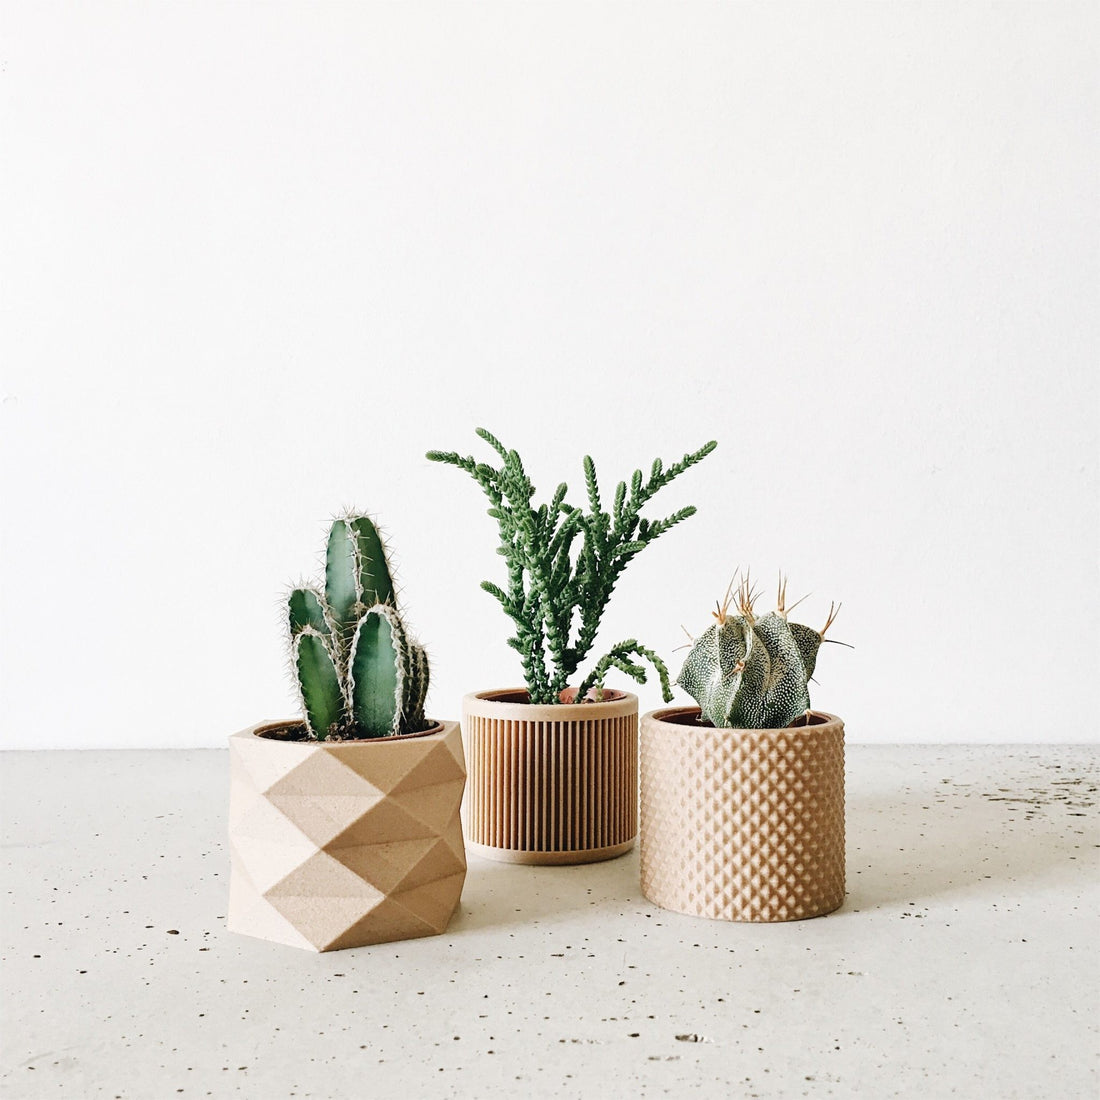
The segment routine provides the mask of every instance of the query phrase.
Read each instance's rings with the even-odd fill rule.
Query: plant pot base
[[[843,898],[822,908],[809,907],[802,911],[790,910],[783,915],[753,916],[732,907],[699,906],[692,904],[685,908],[671,902],[667,897],[660,901],[650,896],[643,887],[643,893],[651,903],[668,911],[705,920],[720,920],[730,923],[747,924],[770,923],[788,923],[811,919],[835,912],[843,906]]]
[[[623,843],[599,848],[574,851],[536,851],[500,848],[470,841],[466,841],[467,852],[495,861],[521,865],[546,866],[576,865],[606,861],[621,857],[633,849],[635,845],[635,838]]]

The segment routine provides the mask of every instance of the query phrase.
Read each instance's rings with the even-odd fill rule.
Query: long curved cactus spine
[[[703,717],[719,728],[783,728],[810,709],[808,683],[815,670],[818,651],[840,607],[831,608],[826,624],[820,631],[788,621],[785,578],[780,579],[776,611],[757,617],[754,607],[757,597],[746,575],[736,592],[736,614],[730,614],[733,583],[714,613],[715,622],[694,642],[676,682],[698,702]]]
[[[366,516],[350,514],[333,522],[326,547],[324,592],[312,585],[295,587],[288,596],[287,607],[294,665],[306,726],[314,738],[372,738],[421,731],[425,727],[424,708],[429,680],[429,665],[425,650],[408,636],[396,604],[393,581],[383,541],[372,521]]]

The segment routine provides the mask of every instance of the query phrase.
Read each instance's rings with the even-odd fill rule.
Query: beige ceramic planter
[[[633,848],[637,831],[637,696],[609,691],[600,703],[545,705],[528,704],[525,689],[507,689],[468,695],[463,700],[463,726],[470,777],[464,805],[468,848],[491,859],[528,864],[579,864],[618,857]]]
[[[844,814],[844,737],[841,719],[814,711],[810,724],[778,730],[718,729],[697,724],[698,707],[660,709],[643,716],[641,731],[641,877],[644,896],[663,908],[698,916],[735,921],[769,922],[800,919],[828,913],[843,904],[845,885]]]
[[[430,733],[366,741],[328,742],[276,740],[256,735],[288,723],[251,727],[230,737],[231,785],[229,823],[231,870],[228,927],[233,931],[302,948],[324,951],[442,933],[457,907],[467,869],[459,813],[466,775],[459,724],[446,721]]]

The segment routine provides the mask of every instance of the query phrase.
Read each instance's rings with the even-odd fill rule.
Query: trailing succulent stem
[[[657,671],[661,685],[662,697],[666,703],[672,700],[672,694],[667,666],[655,652],[643,646],[633,638],[619,643],[600,659],[577,689],[574,701],[583,701],[593,686],[602,689],[604,675],[613,667],[618,669],[642,684],[646,681],[645,668],[630,659],[631,655],[646,658]]]
[[[534,504],[535,489],[518,455],[483,428],[476,433],[495,450],[501,461],[499,468],[453,452],[429,451],[427,458],[461,468],[477,482],[491,503],[487,513],[498,522],[500,542],[498,550],[508,566],[505,586],[485,580],[481,587],[499,602],[516,627],[507,643],[518,652],[532,703],[556,703],[581,664],[588,658],[616,583],[629,562],[658,537],[696,512],[690,505],[658,521],[640,517],[641,510],[657,492],[716,448],[713,441],[667,467],[656,458],[647,478],[640,469],[616,487],[610,510],[605,510],[593,460],[586,455],[583,464],[588,508],[566,503],[567,485],[560,483],[547,503]],[[581,700],[592,686],[602,687],[604,674],[614,666],[641,684],[646,680],[645,669],[630,657],[641,657],[656,664],[666,701],[671,699],[666,670],[655,654],[632,639],[616,644],[581,683],[576,699]]]
[[[754,606],[758,596],[746,574],[734,594],[733,582],[713,615],[716,621],[694,642],[676,682],[698,702],[703,717],[719,728],[783,728],[810,709],[808,682],[813,675],[820,646],[840,607],[831,607],[828,619],[821,631],[788,621],[785,578],[780,578],[776,611],[757,617]],[[731,603],[735,598],[737,613],[730,614]]]
[[[340,739],[373,738],[420,731],[425,728],[424,706],[430,677],[426,651],[408,637],[396,605],[394,589],[384,544],[371,519],[361,515],[347,515],[334,521],[327,542],[324,591],[312,586],[295,587],[288,596],[288,619],[295,670],[306,723],[311,737]]]

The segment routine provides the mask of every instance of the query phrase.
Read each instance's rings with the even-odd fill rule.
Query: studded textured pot
[[[468,848],[476,853],[501,861],[530,864],[580,864],[622,856],[634,846],[637,830],[637,754],[638,700],[634,694],[607,690],[602,702],[530,704],[525,689],[506,689],[467,695],[463,702],[463,728],[470,771],[465,810]],[[571,701],[571,689],[562,698]]]
[[[766,922],[795,920],[828,913],[842,905],[845,888],[844,809],[844,735],[840,718],[812,711],[807,722],[782,729],[718,729],[699,722],[699,707],[659,709],[643,716],[640,739],[642,892],[654,904],[682,913],[732,921]]]
[[[229,822],[231,867],[228,927],[232,931],[302,948],[323,951],[443,933],[458,905],[467,869],[459,812],[466,775],[460,729],[457,722],[444,722],[424,734],[346,742],[283,739],[301,730],[298,722],[253,726],[230,737],[231,784]]]

